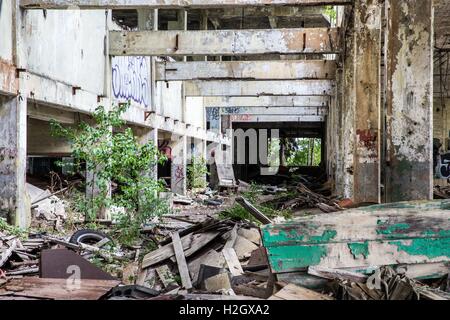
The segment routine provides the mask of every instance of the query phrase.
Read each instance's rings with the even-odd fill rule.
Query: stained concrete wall
[[[45,11],[39,10],[35,11],[29,10],[24,13],[23,51],[26,57],[28,71],[49,77],[67,84],[80,87],[84,90],[100,95],[104,94],[105,78],[105,69],[106,57],[104,48],[107,31],[107,17],[104,10],[85,11],[81,10],[51,10]]]
[[[12,61],[13,52],[12,23],[13,16],[12,13],[12,1],[0,1],[0,60]]]

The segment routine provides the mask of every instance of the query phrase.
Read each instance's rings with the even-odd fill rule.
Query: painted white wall
[[[176,120],[183,121],[183,110],[182,112],[183,105],[182,100],[183,94],[182,89],[182,81],[174,81],[168,82],[168,87],[166,82],[159,81],[157,84],[157,95],[156,99],[157,107],[157,113],[166,117],[169,117]]]
[[[1,1],[0,12],[0,59],[5,60],[11,62],[12,60],[12,5],[12,1],[8,0],[3,0],[5,1]]]
[[[203,128],[205,123],[204,118],[205,120],[205,108],[203,102],[203,97],[186,97],[186,111],[185,122],[194,126],[195,127],[199,127]]]
[[[106,60],[104,46],[107,29],[107,18],[105,10],[47,10],[45,15],[43,10],[27,10],[24,16],[25,29],[23,34],[27,67],[30,72],[36,73],[73,86],[79,86],[84,90],[100,95],[104,93],[105,65]]]

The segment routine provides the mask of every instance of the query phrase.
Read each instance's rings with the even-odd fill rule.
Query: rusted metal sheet
[[[216,80],[214,81],[186,81],[184,84],[186,96],[270,96],[274,95],[279,96],[328,96],[333,94],[335,82],[331,80],[301,80],[257,81],[227,81]]]
[[[9,95],[16,95],[18,91],[18,80],[16,77],[16,69],[14,65],[0,59],[0,94]]]
[[[380,188],[380,103],[380,74],[381,52],[381,4],[379,0],[356,0],[354,12],[355,42],[355,72],[354,76],[355,86],[355,129],[356,133],[354,167],[354,202],[359,203],[379,203],[381,199]]]
[[[156,64],[156,80],[163,81],[180,80],[229,80],[233,79],[252,80],[291,80],[314,79],[335,79],[336,65],[335,61],[325,60],[304,60],[298,61],[292,60],[290,61],[231,61],[215,62],[211,61],[205,62],[198,61],[194,62],[173,62],[167,63],[163,62]]]
[[[310,266],[319,266],[331,268],[351,268],[363,272],[377,266],[387,265],[433,263],[450,262],[450,218],[449,201],[430,201],[432,202],[400,203],[388,205],[378,205],[360,209],[348,210],[345,214],[339,213],[300,218],[286,223],[262,226],[262,234],[263,244],[267,249],[270,266],[274,273],[294,272]]]
[[[433,63],[433,17],[432,0],[415,1],[411,0],[401,1],[390,0],[386,3],[389,7],[387,14],[387,53],[386,57],[387,79],[386,101],[387,109],[387,151],[388,165],[386,175],[386,195],[387,201],[400,201],[432,198],[432,168],[433,164],[432,151],[432,113],[433,85],[432,81]]]
[[[43,250],[41,254],[39,266],[40,277],[44,278],[67,279],[72,278],[74,274],[78,274],[80,279],[109,280],[117,280],[76,253],[66,249],[52,249],[50,250]]]
[[[159,8],[163,9],[172,8],[208,8],[227,7],[264,6],[290,6],[327,5],[342,5],[351,4],[353,0],[21,0],[19,5],[29,9],[38,8],[65,9],[75,7],[83,9],[122,9],[145,8]]]
[[[178,56],[230,55],[281,54],[318,53],[337,53],[339,49],[337,28],[307,28],[305,29],[283,29],[229,30],[189,31],[111,31],[109,37],[110,55],[117,56],[123,55],[152,56]]]

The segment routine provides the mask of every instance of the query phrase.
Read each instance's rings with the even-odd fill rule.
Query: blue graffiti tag
[[[113,59],[112,74],[112,89],[114,97],[121,100],[130,100],[142,105],[142,104],[147,108],[149,104],[150,86],[149,78],[150,74],[146,57],[132,57],[124,56],[122,57],[116,57]]]

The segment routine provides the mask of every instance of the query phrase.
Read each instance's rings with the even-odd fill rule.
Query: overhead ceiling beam
[[[327,96],[334,94],[334,81],[330,80],[295,80],[285,81],[281,80],[265,81],[231,81],[215,80],[213,81],[187,81],[184,83],[185,93],[186,96],[270,96],[274,95],[279,96]]]
[[[282,123],[289,122],[325,122],[325,116],[306,116],[284,115],[244,115],[246,116],[240,115],[235,116],[231,116],[230,119],[233,122],[284,122]]]
[[[285,60],[283,61],[238,61],[208,62],[201,61],[189,62],[170,62],[166,63],[162,62],[156,65],[156,81],[162,81],[202,80],[234,79],[259,80],[291,80],[314,79],[335,79],[336,65],[335,61],[325,60]]]
[[[309,28],[303,29],[274,29],[232,30],[184,31],[111,31],[109,39],[110,49],[110,55],[116,56],[125,55],[152,56],[173,56],[236,55],[274,54],[331,53],[337,53],[339,46],[337,42],[339,31],[335,28]]]
[[[325,96],[271,96],[249,97],[236,97],[229,96],[225,97],[204,97],[204,105],[208,107],[258,107],[262,106],[277,107],[297,107],[295,106],[307,107],[328,106],[329,104],[330,98]]]
[[[322,116],[328,114],[328,107],[229,107],[220,109],[220,114],[225,115],[271,115],[308,116]]]
[[[307,6],[330,5],[344,5],[351,4],[353,0],[20,0],[20,5],[25,8],[30,9],[65,9],[69,8],[92,9],[123,9],[146,8],[162,9],[175,8],[209,8],[262,6]]]

